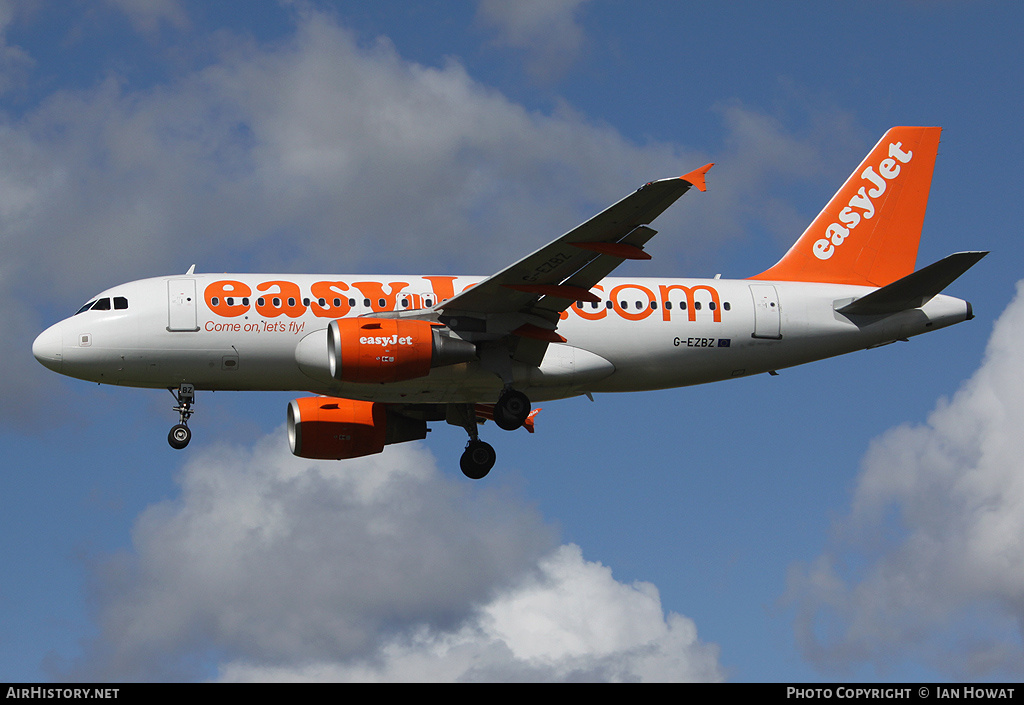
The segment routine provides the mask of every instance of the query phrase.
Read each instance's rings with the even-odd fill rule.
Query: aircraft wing
[[[556,240],[469,289],[436,306],[443,320],[490,319],[497,325],[487,326],[487,333],[517,335],[549,342],[562,340],[554,331],[561,313],[576,301],[592,301],[597,299],[589,290],[626,259],[651,259],[642,247],[657,232],[646,226],[693,186],[705,191],[705,174],[714,164],[708,164],[681,177],[650,182]]]

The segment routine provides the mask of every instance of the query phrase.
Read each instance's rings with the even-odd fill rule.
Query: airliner
[[[480,427],[489,419],[502,430],[534,429],[536,403],[582,395],[663,389],[745,377],[899,341],[973,318],[971,303],[939,293],[988,252],[959,252],[914,271],[941,127],[894,127],[887,132],[779,262],[747,280],[609,277],[624,260],[647,260],[652,221],[692,187],[704,192],[710,163],[680,177],[649,182],[566,234],[490,277],[419,275],[204,274],[194,271],[126,283],[97,294],[74,314],[43,331],[32,344],[34,357],[53,372],[97,383],[170,390],[179,418],[167,437],[173,449],[188,446],[197,390],[286,390],[308,394],[287,405],[287,434],[293,454],[308,459],[347,459],[381,452],[386,445],[426,438],[429,423],[442,421],[465,428],[469,439],[459,465],[467,478],[482,479],[496,463],[494,448],[480,438]]]

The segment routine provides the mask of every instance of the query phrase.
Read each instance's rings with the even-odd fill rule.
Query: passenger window
[[[725,302],[723,305],[724,310],[728,311],[731,310],[731,307],[729,302]]]
[[[698,301],[694,303],[694,310],[698,311],[701,310],[701,302]]]

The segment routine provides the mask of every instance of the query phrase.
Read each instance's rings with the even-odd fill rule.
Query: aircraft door
[[[753,284],[750,288],[754,305],[754,338],[781,339],[781,314],[777,291],[775,285]]]
[[[197,321],[196,288],[195,279],[170,279],[168,283],[168,331],[183,331],[194,332],[200,330]]]

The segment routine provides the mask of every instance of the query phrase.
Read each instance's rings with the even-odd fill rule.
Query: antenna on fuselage
[[[186,273],[186,275],[192,275],[195,273],[195,269],[196,265],[192,264]]]

